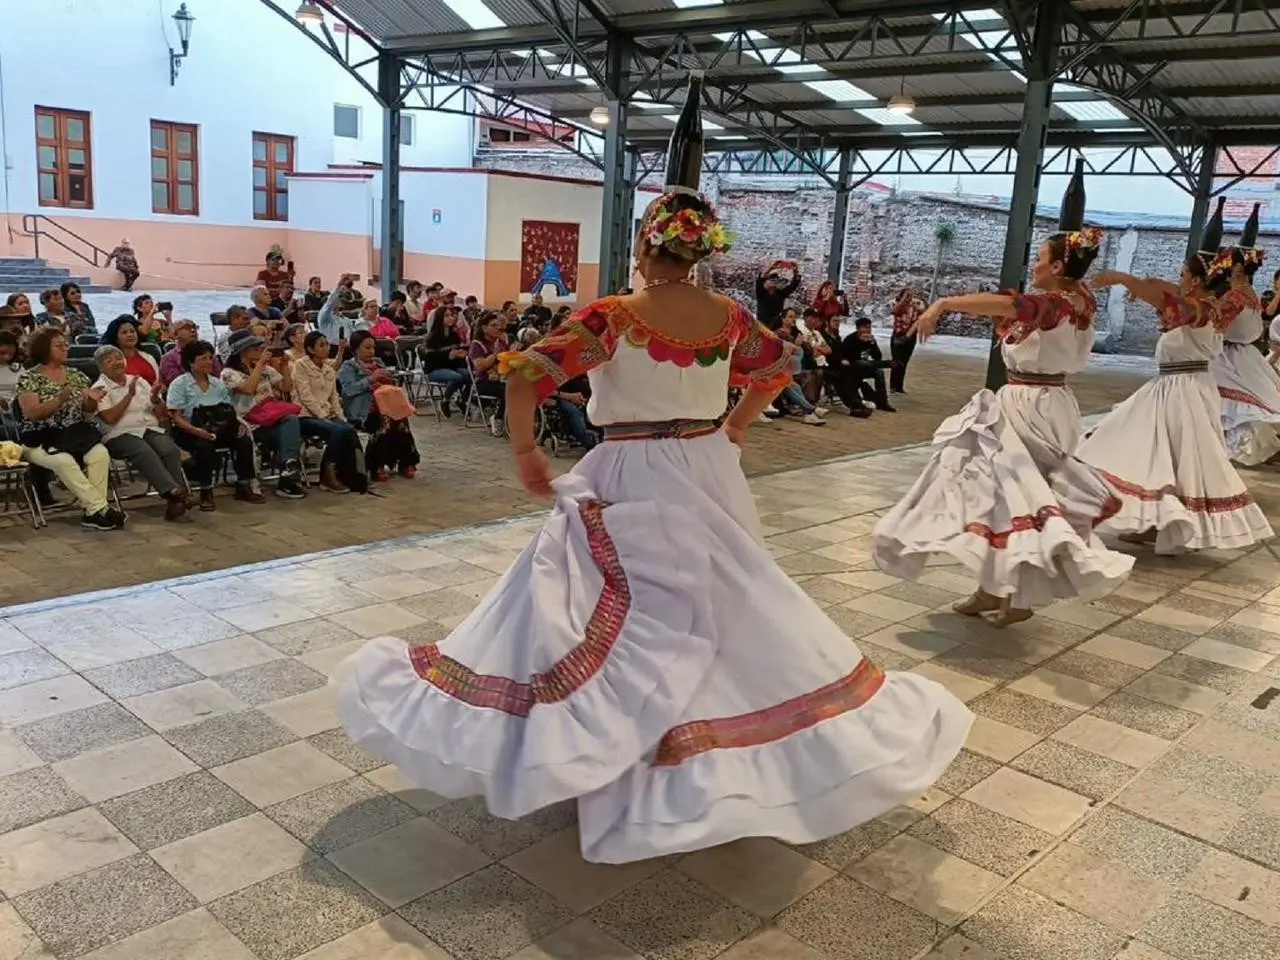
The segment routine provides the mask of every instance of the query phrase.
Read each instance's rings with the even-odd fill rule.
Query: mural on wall
[[[522,294],[548,293],[545,287],[555,288],[551,296],[563,298],[574,296],[577,286],[580,224],[573,222],[561,222],[537,220],[524,220],[522,225],[521,275],[520,290]]]

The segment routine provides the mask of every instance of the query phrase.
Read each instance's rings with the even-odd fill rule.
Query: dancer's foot
[[[987,620],[996,628],[1003,628],[1030,619],[1033,615],[1033,611],[1029,609],[1013,608],[1010,601],[1007,597],[1000,603],[999,610]]]
[[[982,614],[1000,609],[1001,603],[999,599],[979,589],[973,595],[966,599],[953,604],[952,608],[954,612],[967,616],[978,616]]]
[[[1158,536],[1158,530],[1154,527],[1139,533],[1123,533],[1118,537],[1122,542],[1141,545],[1154,544]]]

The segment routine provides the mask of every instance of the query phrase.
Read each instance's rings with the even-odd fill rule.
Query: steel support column
[[[1032,56],[1026,66],[1027,79],[1019,134],[1013,187],[1000,273],[1001,289],[1021,289],[1025,283],[1046,142],[1049,127],[1054,61],[1061,24],[1057,0],[1039,0],[1035,23]],[[986,377],[986,388],[996,391],[1006,383],[1006,372],[998,336],[993,336]]]
[[[1211,143],[1206,143],[1203,148],[1198,171],[1186,251],[1186,256],[1190,259],[1198,250],[1200,241],[1208,216],[1218,155],[1217,147]]]
[[[631,59],[629,42],[622,37],[609,40],[605,71],[608,120],[604,133],[603,180],[599,258],[598,296],[610,295],[629,285],[630,271],[630,252],[635,190],[635,156],[627,147],[627,99],[629,95],[628,69]]]
[[[402,111],[400,60],[394,55],[383,52],[378,57],[378,99],[382,106],[382,199],[380,213],[380,246],[379,269],[380,297],[383,303],[388,302],[392,293],[396,290],[403,274],[403,216],[401,210],[400,175],[400,140]]]
[[[827,279],[833,283],[837,289],[841,288],[841,279],[843,271],[848,224],[848,217],[851,189],[853,154],[852,148],[846,147],[840,150],[830,245],[827,266]]]

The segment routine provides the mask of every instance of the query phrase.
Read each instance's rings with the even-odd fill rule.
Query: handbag
[[[240,425],[234,408],[231,404],[222,403],[196,407],[192,412],[190,420],[192,426],[213,434],[216,438],[215,442],[222,445],[228,445],[234,442],[239,433]]]
[[[258,427],[272,427],[291,416],[299,416],[302,412],[301,406],[290,402],[274,398],[270,398],[262,401],[249,410],[244,419],[252,425]]]
[[[68,453],[82,465],[85,456],[95,447],[102,443],[102,435],[98,427],[90,421],[80,421],[63,427],[50,427],[26,432],[22,438],[24,445],[41,448],[51,454]]]

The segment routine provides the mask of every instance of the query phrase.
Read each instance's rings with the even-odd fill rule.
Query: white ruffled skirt
[[[882,673],[771,559],[758,533],[754,503],[732,444],[718,432],[708,437],[603,443],[557,484],[558,502],[541,531],[477,609],[441,643],[411,648],[392,636],[373,640],[344,664],[337,679],[341,718],[354,742],[395,764],[409,781],[450,799],[483,794],[493,815],[515,819],[558,801],[577,798],[582,851],[586,860],[617,863],[694,850],[757,834],[799,844],[830,837],[884,813],[930,786],[962,748],[972,719],[966,707],[942,687],[913,673]]]
[[[1012,607],[1026,609],[1069,598],[1096,599],[1112,591],[1129,575],[1134,559],[1107,548],[1092,531],[1097,524],[1119,506],[1099,476],[1071,456],[1079,431],[1079,411],[1072,392],[1062,387],[1008,385],[996,393],[983,389],[958,413],[944,421],[933,436],[933,458],[907,494],[876,526],[874,551],[877,564],[883,571],[912,580],[922,575],[930,558],[942,554],[960,562],[978,578],[980,588],[991,596],[1009,597]]]
[[[1110,528],[1130,534],[1157,530],[1156,553],[1177,553],[1195,549],[1244,547],[1273,536],[1272,528],[1230,462],[1221,427],[1219,399],[1213,376],[1207,372],[1164,374],[1148,382],[1110,412],[1079,447],[1078,456],[1100,472],[1122,501],[1122,508],[1106,522]]]
[[[1254,466],[1263,463],[1280,452],[1280,378],[1253,344],[1226,342],[1222,353],[1211,362],[1210,370],[1217,384],[1221,407],[1221,423],[1231,459],[1246,466]]]

